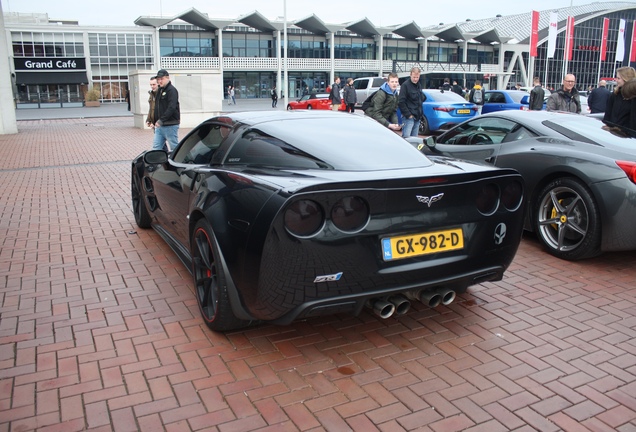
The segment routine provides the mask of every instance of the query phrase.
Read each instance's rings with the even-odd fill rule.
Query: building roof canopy
[[[366,18],[362,19],[362,20],[350,23],[345,25],[345,28],[350,31],[364,37],[373,37],[379,35],[380,33],[372,23]]]
[[[342,24],[338,25],[330,24],[326,24],[319,18],[314,14],[305,18],[295,21],[294,25],[312,33],[320,35],[325,35],[328,33],[334,33],[339,30],[342,30],[345,26]]]
[[[161,17],[139,17],[135,22],[136,25],[150,26],[158,28],[168,24],[176,20],[181,20],[208,31],[214,31],[236,22],[233,20],[220,20],[218,19],[210,20],[207,15],[200,12],[194,8],[191,9],[169,18]]]
[[[434,31],[427,30],[423,30],[413,21],[403,25],[396,26],[392,29],[392,33],[396,34],[406,39],[414,40],[418,38],[426,38],[435,34]]]
[[[294,22],[295,26],[317,35],[324,35],[344,29],[361,36],[372,38],[376,36],[391,33],[409,40],[434,36],[448,42],[473,40],[483,44],[528,43],[530,12],[502,17],[498,14],[496,17],[479,20],[469,20],[445,26],[443,24],[421,28],[414,22],[388,27],[375,27],[368,18],[343,24],[326,24],[314,14]],[[134,24],[158,28],[179,19],[206,30],[215,31],[238,22],[263,32],[271,32],[283,29],[284,24],[279,21],[271,21],[256,11],[233,20],[212,19],[192,7],[187,11],[170,18],[143,16],[136,19]],[[559,19],[562,23],[568,15],[574,16],[576,21],[586,20],[610,12],[615,12],[634,8],[634,3],[629,2],[609,1],[556,9],[559,14]],[[546,37],[551,10],[540,11],[539,32],[540,41]],[[559,31],[564,27],[559,23]]]
[[[265,18],[263,15],[256,11],[251,13],[240,17],[237,21],[248,26],[256,29],[262,32],[272,32],[283,29],[283,23],[274,23]]]

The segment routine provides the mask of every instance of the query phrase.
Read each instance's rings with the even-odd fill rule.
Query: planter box
[[[85,101],[85,107],[99,107],[100,105],[100,101]]]

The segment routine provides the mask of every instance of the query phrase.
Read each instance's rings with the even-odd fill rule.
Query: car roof
[[[427,94],[431,97],[437,102],[452,102],[470,104],[464,97],[453,92],[449,90],[435,89],[423,89],[422,91]]]
[[[228,113],[207,121],[210,122],[230,122],[236,126],[242,125],[244,129],[239,140],[243,139],[243,134],[247,134],[246,141],[261,140],[267,143],[269,138],[257,138],[267,137],[297,149],[320,160],[337,170],[362,171],[420,168],[433,165],[429,159],[419,157],[422,153],[400,136],[369,117],[356,115],[351,115],[325,110],[293,110],[291,111],[261,111]]]
[[[609,131],[602,131],[603,122],[597,117],[565,112],[506,110],[481,115],[481,117],[496,117],[508,119],[525,125],[542,135],[563,138],[568,136],[571,140],[597,144],[633,155],[636,144],[636,140],[632,138],[626,138],[614,135]]]
[[[528,92],[520,90],[498,90],[494,89],[492,90],[487,90],[486,93],[498,92],[512,94],[519,94],[524,95],[528,94]]]

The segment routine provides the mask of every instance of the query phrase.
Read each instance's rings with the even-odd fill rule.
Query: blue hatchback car
[[[423,109],[423,117],[420,123],[419,134],[426,135],[436,131],[448,129],[477,115],[478,109],[476,105],[467,101],[461,96],[450,91],[446,91],[435,89],[425,89],[423,92],[426,98],[422,105]],[[398,114],[400,122],[402,124],[401,114],[398,108]]]
[[[527,92],[519,90],[487,90],[484,94],[484,104],[482,108],[482,114],[499,111],[510,110],[529,110],[529,95]]]

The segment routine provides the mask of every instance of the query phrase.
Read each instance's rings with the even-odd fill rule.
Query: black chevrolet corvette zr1
[[[422,301],[431,306],[449,303],[472,284],[500,280],[516,253],[523,229],[524,181],[515,170],[486,167],[450,158],[427,157],[402,138],[367,117],[333,112],[299,111],[272,113],[263,111],[226,114],[209,119],[192,130],[170,154],[160,150],[146,151],[133,160],[131,186],[133,211],[138,227],[155,229],[192,272],[197,299],[206,324],[215,331],[227,331],[260,321],[284,324],[312,316],[337,313],[358,314],[366,306],[383,318],[408,312],[411,301]]]

